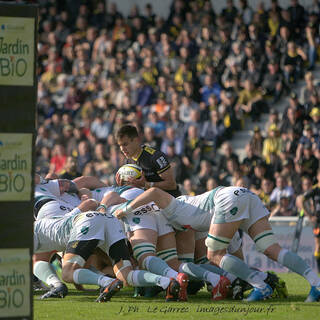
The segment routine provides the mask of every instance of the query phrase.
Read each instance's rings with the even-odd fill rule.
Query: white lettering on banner
[[[31,175],[32,165],[32,134],[1,133],[0,134],[0,201],[29,201],[31,198],[31,185],[32,179]]]
[[[286,272],[289,270],[278,263],[268,258],[264,255],[258,252],[253,241],[244,233],[243,240],[243,250],[245,257],[246,262],[251,266],[259,269],[265,271],[272,270],[276,272]],[[302,231],[298,253],[312,269],[316,272],[318,272],[316,262],[314,256],[314,240],[313,236],[312,227],[308,226],[305,226]],[[273,230],[276,237],[279,243],[282,247],[290,250],[292,244],[295,228],[288,226],[272,226]]]
[[[29,248],[23,249],[0,249],[0,317],[5,317],[30,316],[30,268],[29,270],[30,262]]]
[[[0,16],[0,85],[30,86],[34,85],[34,18],[8,17]]]

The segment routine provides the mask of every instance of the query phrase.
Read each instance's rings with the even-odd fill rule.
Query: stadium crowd
[[[319,167],[320,151],[320,89],[312,73],[316,65],[319,42],[320,4],[315,0],[310,7],[302,7],[297,0],[291,0],[289,8],[281,8],[277,0],[269,1],[267,10],[262,0],[254,11],[245,0],[239,0],[239,8],[230,0],[220,14],[214,12],[210,1],[200,0],[189,1],[173,0],[167,19],[155,14],[151,4],[147,4],[141,13],[135,4],[126,18],[117,9],[116,2],[92,1],[64,1],[42,0],[40,6],[38,57],[38,132],[36,142],[36,172],[40,174],[55,173],[64,178],[72,179],[82,175],[95,176],[112,185],[114,173],[126,162],[114,138],[115,131],[127,122],[135,124],[142,136],[145,144],[155,147],[166,153],[184,194],[195,195],[222,185],[246,186],[259,195],[273,215],[289,216],[298,214],[294,199],[320,181]],[[241,162],[228,142],[236,131],[241,130],[249,117],[257,123],[250,141],[246,147],[246,158]],[[288,105],[282,117],[272,105],[281,99],[288,99]],[[270,114],[265,128],[259,127],[262,113]],[[295,85],[302,78],[306,82],[300,93],[294,91]]]

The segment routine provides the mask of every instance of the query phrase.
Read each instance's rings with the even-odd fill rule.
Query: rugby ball
[[[126,164],[119,168],[117,174],[121,181],[126,182],[130,179],[129,178],[139,179],[142,175],[142,168],[134,164]]]

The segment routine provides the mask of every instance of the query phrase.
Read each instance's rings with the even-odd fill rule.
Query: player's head
[[[72,180],[64,179],[58,179],[59,187],[61,196],[64,192],[73,193],[78,193],[78,189],[76,185]]]
[[[131,125],[125,125],[120,128],[116,134],[116,139],[119,146],[122,152],[125,156],[127,158],[131,158],[138,155],[139,152],[141,147],[140,144],[139,134],[137,129],[135,126]]]

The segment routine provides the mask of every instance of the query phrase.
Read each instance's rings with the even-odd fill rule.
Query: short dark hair
[[[139,135],[136,127],[132,125],[125,125],[121,127],[120,127],[116,134],[116,139],[120,139],[126,136],[130,138],[140,137],[139,136]]]

